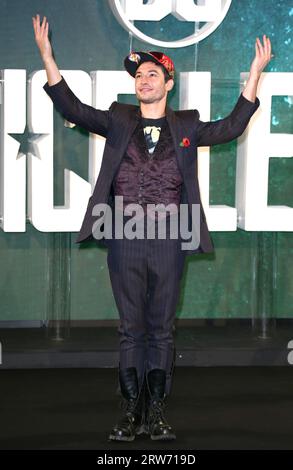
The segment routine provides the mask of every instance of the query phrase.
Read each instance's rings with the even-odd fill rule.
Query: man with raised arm
[[[108,247],[107,260],[112,288],[120,319],[119,333],[120,337],[119,383],[124,405],[124,413],[110,432],[109,440],[132,441],[136,435],[145,432],[154,440],[175,440],[175,432],[165,419],[164,408],[170,391],[175,359],[173,328],[185,255],[212,252],[214,247],[209,233],[201,201],[197,173],[197,147],[229,142],[242,134],[260,103],[256,95],[258,82],[262,72],[271,59],[271,46],[269,38],[263,35],[263,45],[257,37],[255,45],[255,54],[246,85],[231,113],[226,118],[213,122],[200,121],[198,110],[173,111],[167,104],[167,96],[174,86],[175,70],[172,60],[162,52],[134,51],[125,58],[124,65],[127,71],[135,80],[135,90],[139,105],[135,106],[113,102],[108,110],[102,111],[82,103],[72,92],[58,70],[48,37],[49,25],[45,16],[42,23],[38,14],[33,19],[35,37],[47,74],[47,83],[43,86],[57,109],[69,121],[106,138],[105,148],[100,171],[76,243],[94,239]],[[142,237],[132,238],[127,236],[120,238],[111,235],[102,237],[98,229],[108,224],[107,214],[119,206],[123,213],[123,222],[126,226],[133,208],[140,208],[138,220],[145,221],[157,205],[168,209],[168,214],[155,213],[154,222],[156,230],[160,220],[164,218],[168,230],[165,238],[149,238],[144,225]],[[187,220],[180,217],[180,235],[171,238],[171,222],[176,215],[177,219],[185,212]],[[183,247],[181,226],[184,222],[188,226],[191,242]],[[97,219],[96,207],[100,204],[109,204],[104,217]]]

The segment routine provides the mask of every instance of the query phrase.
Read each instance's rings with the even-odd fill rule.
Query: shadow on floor
[[[230,449],[293,449],[293,367],[225,367],[211,368],[179,367],[175,370],[172,394],[169,399],[165,414],[177,433],[177,441],[168,443],[158,443],[152,441],[145,435],[138,436],[133,443],[122,443],[108,442],[108,434],[119,415],[119,398],[116,394],[117,369],[85,369],[1,370],[0,375],[0,412],[1,416],[0,449],[114,449]]]

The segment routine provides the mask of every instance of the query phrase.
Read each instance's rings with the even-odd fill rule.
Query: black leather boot
[[[124,415],[113,428],[109,436],[109,440],[122,441],[134,441],[135,436],[144,432],[143,417],[143,408],[144,402],[143,385],[139,391],[139,388],[136,367],[131,367],[129,368],[119,369],[119,380],[122,397],[121,407],[124,411]]]
[[[147,375],[147,390],[148,394],[146,398],[146,429],[152,440],[175,440],[176,436],[172,428],[168,423],[164,415],[164,410],[166,406],[165,388],[166,380],[166,371],[161,369],[152,369]]]

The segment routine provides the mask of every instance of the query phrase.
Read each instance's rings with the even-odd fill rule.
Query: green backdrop
[[[81,246],[74,244],[76,233],[66,235],[41,233],[28,223],[26,233],[0,233],[1,264],[0,269],[0,321],[45,321],[62,315],[73,320],[97,320],[118,318],[109,280],[105,250],[90,244]],[[293,291],[293,234],[284,232],[272,233],[252,233],[238,229],[237,232],[212,232],[216,254],[187,257],[177,315],[181,318],[253,318],[263,314],[279,318],[292,317]],[[26,69],[27,74],[43,68],[34,40],[31,18],[36,13],[47,16],[52,30],[52,43],[57,63],[61,69],[104,70],[123,70],[123,59],[130,49],[130,36],[116,21],[106,0],[0,0],[0,68]],[[212,119],[216,119],[229,113],[238,97],[240,72],[248,71],[254,52],[255,37],[266,33],[271,39],[275,57],[265,71],[293,72],[292,51],[293,8],[291,0],[233,0],[227,16],[214,33],[197,45],[165,51],[173,58],[178,71],[212,71]],[[87,179],[88,133],[80,129],[64,128],[62,119],[55,111],[54,144],[55,204],[63,204],[63,168],[70,169]],[[236,141],[229,144],[213,147],[211,151],[211,178],[210,203],[235,206]],[[269,204],[293,205],[293,159],[277,158],[270,161],[269,184]],[[292,97],[278,97],[273,100],[271,132],[293,132]],[[151,35],[167,39],[185,36],[192,27],[168,16],[160,24],[140,22],[140,27]],[[159,49],[132,38],[132,49]],[[178,109],[179,85],[168,102],[174,109]],[[27,151],[27,131],[19,137],[22,153]],[[121,101],[133,101],[134,97],[120,96]]]

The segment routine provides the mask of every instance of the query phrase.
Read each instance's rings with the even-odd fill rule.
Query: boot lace
[[[133,399],[128,400],[124,399],[122,399],[120,403],[120,407],[123,411],[128,412],[133,412],[135,409],[137,400]]]
[[[160,400],[153,400],[151,403],[150,412],[150,416],[151,414],[152,421],[158,422],[163,425],[167,425],[168,427],[168,424],[164,415],[164,412],[166,407],[166,403]]]

